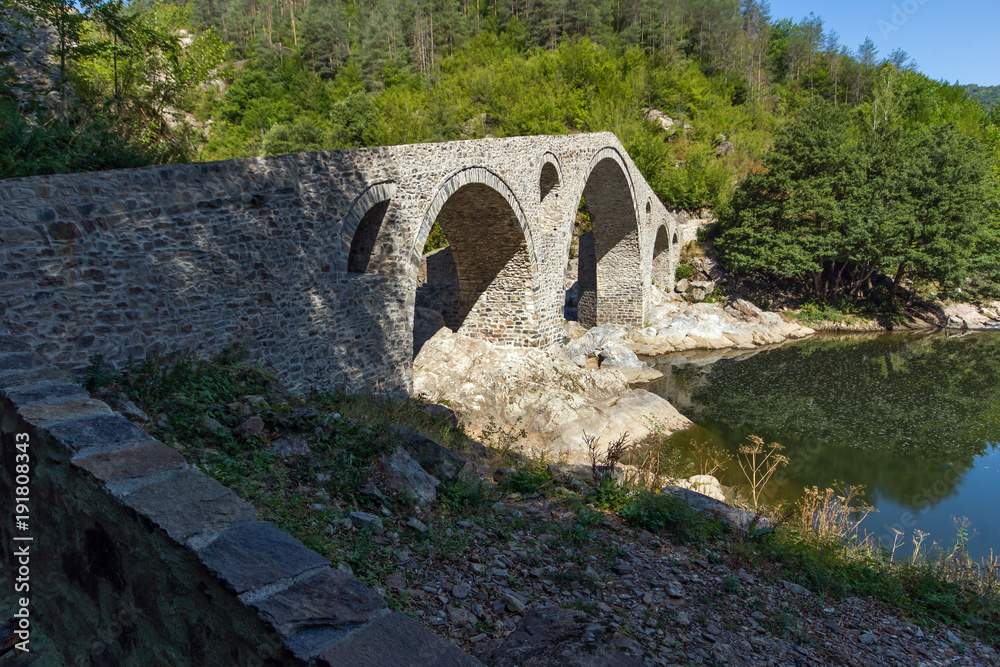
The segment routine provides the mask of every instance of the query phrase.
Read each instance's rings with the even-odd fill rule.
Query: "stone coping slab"
[[[297,540],[268,522],[252,522],[242,524],[222,531],[219,536],[199,552],[199,556],[204,564],[228,583],[237,594],[260,588],[279,579],[291,579],[309,570],[329,565],[327,559],[308,549]]]
[[[387,648],[392,646],[391,664],[395,667],[474,667],[484,664],[467,654],[455,650],[449,642],[436,636],[430,641],[422,635],[427,631],[414,620],[402,613],[397,612],[382,617],[354,633],[341,643],[326,649],[317,657],[319,667],[382,667],[387,665]]]

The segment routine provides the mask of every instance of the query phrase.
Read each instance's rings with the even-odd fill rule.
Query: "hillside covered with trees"
[[[969,84],[964,87],[972,98],[977,100],[988,110],[992,110],[1000,100],[1000,86],[980,86],[973,84]]]
[[[4,0],[7,19],[33,26],[48,22],[57,90],[37,104],[11,93],[16,71],[0,83],[0,177],[125,166],[175,160],[210,160],[314,150],[524,134],[612,131],[620,138],[658,195],[670,208],[713,209],[723,221],[716,243],[730,270],[791,278],[809,286],[818,300],[867,298],[872,276],[890,275],[892,299],[903,278],[927,279],[957,287],[974,277],[988,289],[996,260],[996,158],[1000,149],[1000,109],[989,114],[965,87],[932,80],[918,72],[906,53],[879,54],[871,40],[851,49],[814,14],[797,21],[771,16],[767,3],[756,0],[523,0],[503,2],[488,0],[193,0],[173,3],[142,0]]]

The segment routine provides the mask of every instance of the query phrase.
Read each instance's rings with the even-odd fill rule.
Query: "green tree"
[[[767,173],[750,176],[742,183],[735,197],[731,214],[722,222],[724,231],[718,244],[723,260],[736,272],[764,271],[809,283],[817,299],[827,299],[840,291],[850,252],[869,235],[864,228],[866,219],[859,209],[859,189],[864,177],[860,155],[852,143],[849,115],[817,96],[803,111],[802,116],[779,134],[774,149],[765,162]]]
[[[375,129],[377,110],[376,106],[368,94],[363,92],[358,92],[350,95],[343,100],[334,104],[330,113],[337,148],[351,148],[360,147],[368,144]]]
[[[273,125],[264,136],[262,143],[262,147],[264,155],[276,155],[323,150],[328,142],[326,129],[317,121],[308,117],[303,117],[290,124],[280,123]]]
[[[347,17],[342,6],[338,0],[313,0],[301,21],[301,35],[300,44],[304,62],[323,78],[328,79],[335,76],[339,68],[347,58],[350,52],[350,46]]]
[[[729,267],[736,272],[763,272],[798,280],[823,302],[843,297],[855,298],[878,270],[891,274],[890,301],[894,305],[900,287],[909,279],[920,278],[954,288],[974,271],[996,266],[996,222],[991,204],[997,192],[992,160],[981,143],[950,125],[908,127],[900,121],[897,107],[883,99],[883,112],[864,117],[866,128],[860,140],[853,138],[848,112],[816,97],[803,111],[799,119],[780,132],[773,151],[765,161],[766,173],[748,177],[738,189],[731,214],[725,218],[717,247]]]
[[[905,188],[895,198],[894,214],[884,233],[890,244],[882,262],[895,267],[891,293],[894,300],[905,278],[919,277],[933,280],[946,287],[959,286],[974,268],[988,265],[989,250],[995,250],[995,225],[988,206],[996,185],[991,177],[991,161],[979,143],[948,126],[922,128],[893,147],[900,158],[902,178],[893,179]],[[877,171],[871,177],[876,180],[882,173]]]

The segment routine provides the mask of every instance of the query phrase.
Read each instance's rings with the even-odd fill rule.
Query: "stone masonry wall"
[[[0,321],[40,353],[64,367],[81,366],[97,352],[114,361],[178,349],[199,349],[211,353],[237,342],[293,387],[405,392],[412,386],[412,325],[421,250],[436,218],[448,225],[459,279],[461,332],[509,345],[551,346],[562,338],[563,277],[578,203],[586,188],[597,243],[596,320],[640,325],[648,311],[655,232],[661,225],[676,234],[676,220],[658,201],[613,134],[524,137],[388,147],[0,181]],[[673,243],[662,271],[671,283],[678,249]]]
[[[0,580],[5,596],[12,594],[16,575],[30,585],[16,594],[28,598],[28,639],[40,665],[178,667],[310,665],[320,667],[378,667],[389,657],[397,667],[472,667],[480,663],[401,613],[390,614],[383,599],[270,523],[256,521],[255,510],[225,487],[187,464],[175,450],[157,441],[73,383],[68,376],[9,335],[0,335],[0,487],[5,495],[0,533]],[[16,530],[12,493],[29,476],[27,521],[27,531]],[[29,544],[29,557],[14,552]],[[14,541],[14,536],[31,536],[32,542]],[[18,443],[29,456],[18,458]]]

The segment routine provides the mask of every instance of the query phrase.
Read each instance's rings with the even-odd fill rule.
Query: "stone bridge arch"
[[[434,219],[445,221],[462,280],[462,320],[453,323],[469,334],[501,343],[547,347],[561,340],[566,290],[566,267],[577,203],[584,193],[594,215],[591,278],[592,323],[639,323],[647,305],[654,258],[661,276],[664,252],[672,269],[678,261],[677,222],[657,199],[617,139],[610,132],[561,136],[515,137],[362,149],[5,180],[0,185],[0,257],[18,281],[0,281],[0,292],[11,300],[0,316],[0,327],[37,339],[36,348],[63,365],[82,365],[97,352],[114,362],[156,351],[197,348],[211,354],[238,340],[292,387],[403,392],[412,388],[413,319],[421,252]],[[657,253],[656,236],[664,219],[670,239],[668,250]]]
[[[642,326],[646,307],[643,286],[642,220],[636,201],[636,192],[627,163],[617,149],[606,146],[595,153],[584,172],[582,189],[577,200],[584,199],[590,213],[592,232],[581,236],[579,247],[578,282],[578,322],[586,327],[609,323]]]
[[[395,217],[392,201],[396,194],[397,187],[394,181],[386,181],[371,185],[353,201],[341,224],[345,252],[343,260],[338,268],[342,272],[352,274],[371,274],[384,272],[384,263],[391,252],[391,244],[386,243],[391,225],[390,220]]]
[[[651,265],[651,275],[653,284],[661,289],[670,290],[673,286],[673,269],[671,259],[671,251],[670,230],[667,223],[664,221],[655,226],[655,233],[652,250]]]
[[[546,151],[542,156],[538,174],[539,196],[539,204],[545,207],[546,203],[554,202],[558,198],[563,180],[563,175],[561,166],[558,157],[550,151]]]
[[[445,313],[445,323],[454,331],[502,345],[521,346],[537,346],[541,344],[536,300],[538,267],[531,230],[523,209],[510,187],[495,172],[483,167],[469,167],[452,174],[442,182],[422,218],[411,252],[414,273],[419,274],[422,252],[433,225],[437,221],[448,240],[450,257],[457,279],[456,309]]]

